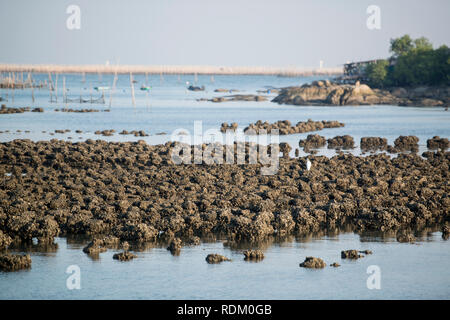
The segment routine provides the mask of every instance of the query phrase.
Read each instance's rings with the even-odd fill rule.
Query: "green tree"
[[[384,86],[386,81],[386,77],[388,73],[388,69],[389,63],[387,60],[380,60],[367,66],[367,67],[365,71],[366,77],[367,77],[369,86],[378,87],[382,87]]]
[[[431,43],[428,39],[424,37],[421,37],[416,39],[415,38],[414,43],[415,49],[420,50],[432,50],[433,48],[432,44]]]
[[[365,72],[369,85],[377,87],[390,86],[407,86],[430,85],[450,85],[450,49],[444,45],[434,50],[431,42],[425,37],[418,38],[413,40],[408,34],[398,38],[390,40],[391,45],[390,50],[393,54],[392,57],[393,65],[385,61],[380,61],[367,67]]]
[[[390,52],[392,52],[395,57],[398,57],[406,54],[411,51],[414,47],[413,41],[409,35],[404,35],[403,37],[394,39],[391,39],[390,44],[391,42]]]

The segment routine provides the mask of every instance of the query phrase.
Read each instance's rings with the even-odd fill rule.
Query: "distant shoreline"
[[[80,65],[26,64],[0,64],[0,72],[22,72],[45,73],[108,73],[113,74],[117,72],[119,74],[133,73],[138,74],[186,74],[212,75],[268,75],[291,76],[333,75],[338,75],[343,74],[343,67],[325,68],[312,68],[290,67],[256,67],[237,66],[233,67],[227,66],[201,66],[153,65]]]

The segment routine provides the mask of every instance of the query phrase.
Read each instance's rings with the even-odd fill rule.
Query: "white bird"
[[[311,167],[311,163],[309,159],[307,159],[306,165],[306,169],[309,171]]]

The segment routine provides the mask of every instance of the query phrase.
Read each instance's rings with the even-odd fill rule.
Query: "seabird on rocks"
[[[306,164],[306,169],[309,171],[311,167],[311,163],[309,159],[307,159]]]

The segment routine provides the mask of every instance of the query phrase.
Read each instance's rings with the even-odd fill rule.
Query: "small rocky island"
[[[353,84],[342,84],[326,80],[321,81],[317,81],[297,87],[293,87],[283,88],[278,96],[271,101],[282,104],[286,104],[311,106],[332,106],[359,105],[387,105],[410,106],[439,106],[448,107],[450,104],[450,87],[425,87],[408,88],[398,87],[387,89],[372,89],[367,84],[362,84],[358,81]]]

